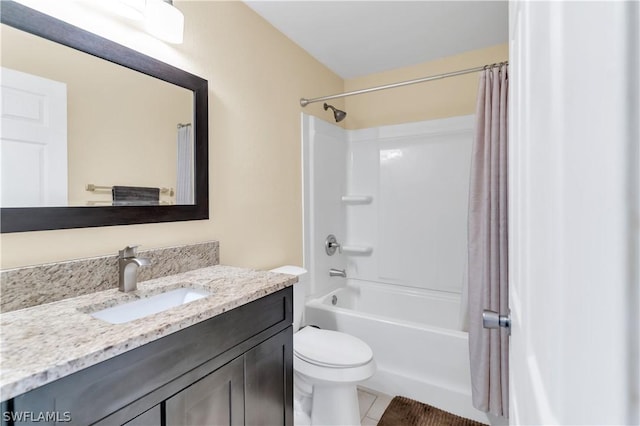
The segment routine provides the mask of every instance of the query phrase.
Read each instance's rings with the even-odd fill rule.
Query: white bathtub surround
[[[487,416],[472,407],[467,333],[461,331],[461,299],[466,267],[466,238],[468,191],[474,116],[467,116],[352,131],[347,131],[303,114],[303,138],[305,205],[304,226],[305,267],[309,269],[313,285],[306,311],[306,323],[351,334],[364,340],[373,350],[379,370],[364,386],[392,395],[405,395],[453,413],[487,423]],[[324,237],[332,233],[343,246],[343,252],[328,257],[324,250]],[[343,171],[319,166],[319,159],[337,158],[334,164],[344,167]],[[328,277],[328,269],[346,267],[347,278]],[[366,250],[344,251],[344,247],[371,248]]]
[[[469,194],[469,219],[468,223],[469,237],[469,333],[473,403],[476,408],[500,416],[509,417],[509,372],[508,368],[509,354],[509,329],[501,328],[488,331],[483,328],[482,311],[487,309],[505,316],[509,314],[508,282],[507,196],[507,101],[508,91],[507,64],[497,68],[487,69],[481,73],[478,93],[476,134],[474,140],[471,171],[471,186]]]
[[[372,204],[348,206],[346,210],[346,245],[372,246],[373,250],[369,257],[349,257],[347,266],[351,277],[372,281],[460,294],[462,282],[466,242],[467,205],[473,122],[473,116],[459,117],[352,131],[346,144],[348,163],[347,187],[350,194],[371,194]]]
[[[344,218],[346,207],[342,200],[342,196],[347,194],[347,162],[345,141],[347,133],[344,129],[302,113],[302,131],[305,136],[302,149],[303,185],[303,211],[304,243],[303,247],[304,265],[309,272],[309,289],[307,297],[319,294],[325,294],[343,285],[345,278],[335,277],[329,278],[329,269],[345,269],[347,262],[344,256],[335,255],[330,257],[325,254],[324,242],[328,235],[333,234],[341,244],[345,244],[346,224]],[[312,184],[321,181],[322,185]]]
[[[457,293],[462,291],[466,251],[466,229],[469,176],[473,122],[473,116],[467,116],[352,131],[348,131],[303,113],[304,238],[304,259],[311,276],[311,295],[325,294],[343,284],[336,280],[325,280],[329,268],[347,267],[351,277],[386,283]],[[334,234],[342,245],[353,251],[352,256],[327,256],[322,245],[328,234]]]

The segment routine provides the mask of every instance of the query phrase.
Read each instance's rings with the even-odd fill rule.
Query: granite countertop
[[[138,291],[124,294],[117,289],[112,289],[10,312],[0,314],[0,400],[6,400],[145,344],[292,285],[298,280],[296,276],[225,266],[214,266],[138,283]],[[185,287],[203,289],[212,292],[210,296],[155,314],[123,324],[112,324],[91,317],[88,313],[143,297],[148,297],[166,290]]]

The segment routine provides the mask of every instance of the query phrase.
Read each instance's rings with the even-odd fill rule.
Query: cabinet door
[[[204,425],[219,426],[244,425],[244,400],[243,377],[243,357],[239,357],[180,392],[166,401],[166,426],[200,426]]]
[[[245,408],[246,424],[253,426],[273,426],[280,425],[293,426],[293,365],[292,328],[290,327],[281,332],[245,353]]]
[[[160,426],[162,423],[161,419],[162,417],[162,409],[161,405],[158,405],[153,408],[127,422],[124,426]]]

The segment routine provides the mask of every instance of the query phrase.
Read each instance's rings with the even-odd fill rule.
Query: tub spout
[[[346,278],[346,272],[344,269],[342,270],[331,268],[329,272],[330,277],[342,277]]]

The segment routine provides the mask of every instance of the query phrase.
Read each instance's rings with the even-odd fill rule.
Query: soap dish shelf
[[[343,195],[341,199],[343,203],[351,205],[366,204],[371,204],[373,199],[373,197],[368,195]]]
[[[369,246],[361,246],[346,245],[342,246],[342,253],[348,255],[364,256],[368,256],[372,254],[373,248]]]

